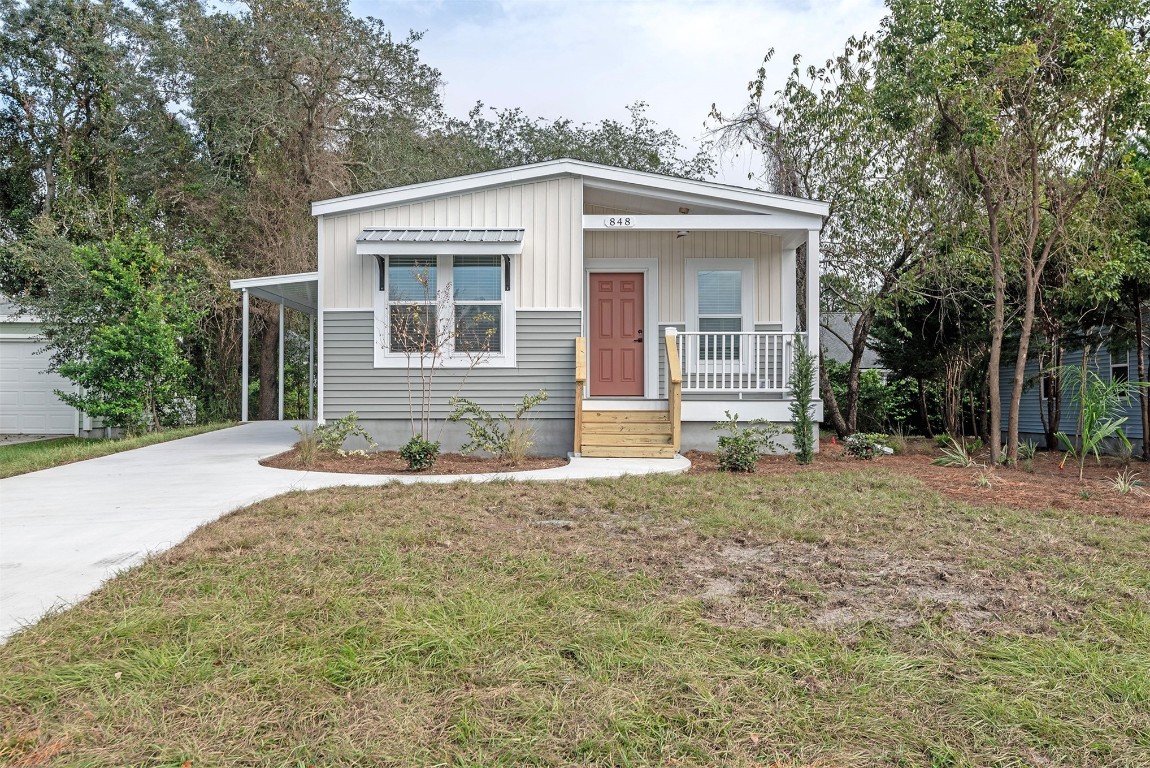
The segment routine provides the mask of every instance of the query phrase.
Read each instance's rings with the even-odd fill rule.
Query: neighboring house
[[[43,341],[40,336],[40,325],[35,318],[22,314],[0,294],[0,434],[10,435],[31,434],[56,435],[78,435],[82,426],[79,411],[62,402],[54,390],[73,391],[75,385],[57,374],[44,372],[50,362],[47,353],[42,353]]]
[[[1033,440],[1041,447],[1044,443],[1043,416],[1046,412],[1046,401],[1051,380],[1040,373],[1037,361],[1032,359],[1027,362],[1025,380],[1031,384],[1024,390],[1020,404],[1019,419],[1020,441]],[[1132,351],[1112,355],[1104,344],[1091,350],[1087,365],[1104,381],[1137,379],[1136,354]],[[1125,401],[1123,410],[1118,416],[1125,416],[1129,419],[1123,426],[1123,432],[1130,441],[1136,453],[1140,452],[1144,435],[1137,394]],[[1054,430],[1064,432],[1068,435],[1077,435],[1077,426],[1079,406],[1075,394],[1063,382],[1060,425]],[[1004,411],[1008,406],[1013,381],[1014,367],[1010,365],[1000,368],[1000,390]],[[1062,356],[1062,367],[1081,367],[1083,350],[1064,349]],[[1150,356],[1150,344],[1146,352]]]
[[[853,356],[850,346],[853,336],[857,315],[846,313],[827,313],[822,316],[822,327],[821,342],[824,358],[849,366]],[[876,353],[869,344],[869,336],[860,361],[861,370],[877,369],[885,372],[885,368],[881,364]]]
[[[819,233],[827,204],[714,183],[688,180],[570,160],[560,160],[315,202],[319,248],[317,273],[236,280],[231,286],[250,294],[317,317],[317,419],[330,420],[354,411],[383,447],[396,447],[412,436],[411,411],[419,408],[418,354],[406,352],[394,327],[432,307],[412,276],[421,272],[448,300],[436,309],[438,322],[461,329],[435,380],[434,419],[446,418],[449,397],[458,392],[494,412],[509,412],[524,394],[546,389],[551,399],[533,411],[537,452],[611,456],[670,456],[678,449],[713,448],[718,434],[710,429],[729,410],[746,419],[789,422],[789,379],[795,343],[818,349]],[[796,307],[796,248],[809,248],[806,327],[816,332],[800,335]],[[468,318],[480,317],[489,347],[480,366],[468,370],[476,336],[461,330]],[[449,423],[443,431],[444,450],[456,450],[464,438],[463,426]]]

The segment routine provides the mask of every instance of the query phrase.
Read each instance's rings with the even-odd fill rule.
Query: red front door
[[[643,273],[591,273],[590,278],[590,395],[596,397],[642,396],[644,392],[644,305]]]

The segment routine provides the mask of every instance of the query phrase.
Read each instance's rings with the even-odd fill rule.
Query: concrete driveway
[[[59,467],[0,480],[0,641],[50,611],[83,599],[109,577],[181,542],[195,529],[241,507],[287,492],[347,485],[499,479],[499,475],[442,477],[412,476],[395,477],[282,470],[259,466],[259,459],[287,450],[298,438],[291,422],[254,422],[248,424]],[[568,466],[504,476],[519,479],[558,480],[683,471],[691,465],[678,456],[674,460],[575,459]]]

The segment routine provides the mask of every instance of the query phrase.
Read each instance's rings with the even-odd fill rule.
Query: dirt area
[[[276,468],[322,472],[365,474],[406,475],[410,474],[451,475],[518,472],[564,466],[569,462],[564,457],[527,457],[514,465],[499,459],[449,453],[440,455],[432,469],[422,472],[409,471],[404,460],[394,451],[382,451],[344,456],[325,454],[318,456],[310,466],[304,466],[300,461],[297,448],[288,451],[261,461],[262,465]]]
[[[929,440],[913,440],[905,454],[877,456],[872,462],[843,455],[842,446],[823,440],[813,466],[800,467],[791,456],[766,456],[760,459],[756,472],[764,474],[786,474],[812,468],[821,471],[848,471],[870,468],[914,476],[932,489],[950,498],[977,506],[1001,506],[1038,511],[1053,508],[1150,521],[1150,466],[1135,459],[1130,466],[1142,486],[1124,495],[1115,489],[1113,480],[1124,468],[1120,460],[1104,456],[1100,466],[1092,459],[1087,461],[1083,482],[1078,480],[1077,467],[1068,462],[1064,469],[1059,467],[1063,454],[1040,451],[1031,464],[1030,469],[989,468],[989,455],[975,456],[981,466],[969,468],[935,466],[930,462],[941,454]],[[691,451],[684,454],[692,463],[691,473],[719,472],[714,454]]]

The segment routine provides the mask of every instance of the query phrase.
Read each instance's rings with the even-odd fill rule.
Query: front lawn
[[[10,764],[196,766],[223,765],[487,765],[1064,766],[1150,766],[1150,527],[1143,522],[1064,511],[1024,511],[975,506],[949,500],[880,464],[842,471],[743,476],[707,474],[563,484],[510,484],[360,488],[285,495],[233,514],[104,588],[86,602],[22,632],[0,649],[0,760]]]
[[[214,423],[173,429],[131,437],[111,439],[69,437],[0,446],[0,478],[4,478],[107,455],[229,427],[235,423]]]

